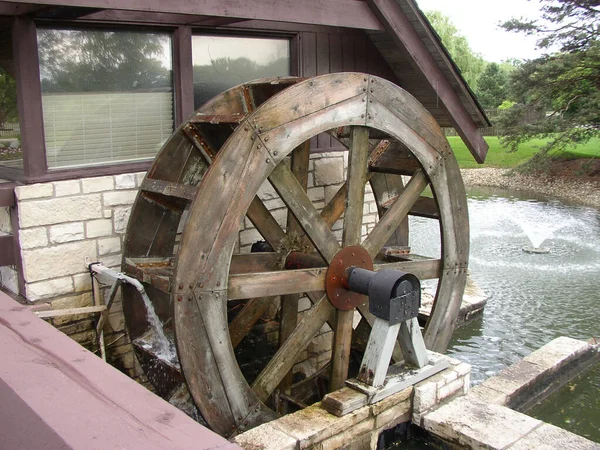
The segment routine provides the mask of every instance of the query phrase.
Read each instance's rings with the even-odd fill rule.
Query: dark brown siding
[[[348,30],[332,29],[329,33],[327,30],[315,32],[303,31],[299,33],[299,39],[301,62],[299,75],[306,77],[344,71],[355,72],[363,72],[382,77],[398,84],[398,80],[387,63],[364,32]],[[322,134],[313,140],[312,147],[320,149],[337,148],[341,145],[328,135]]]

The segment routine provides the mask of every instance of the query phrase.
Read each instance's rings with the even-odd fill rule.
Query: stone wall
[[[19,236],[25,285],[25,295],[30,302],[47,304],[51,309],[65,309],[92,305],[92,286],[86,263],[99,261],[108,267],[120,270],[123,241],[131,208],[145,173],[128,174],[43,183],[16,187],[15,192],[18,210]],[[308,195],[318,209],[323,208],[343,184],[347,167],[347,151],[311,154],[308,181]],[[121,299],[119,297],[110,310],[105,331],[105,343],[112,363],[135,378],[140,373],[128,338],[125,333]],[[314,374],[330,359],[332,330],[326,325],[297,362],[296,370],[307,376]],[[68,316],[52,319],[53,324],[86,347],[96,351],[95,334],[92,328],[92,315],[82,316]],[[285,228],[287,217],[287,208],[269,183],[265,183],[258,194],[281,226]],[[236,251],[249,252],[252,244],[263,238],[246,218],[241,227]],[[370,231],[377,221],[377,206],[368,185],[364,210],[363,236]],[[0,271],[0,283],[9,290],[17,292],[17,268],[4,266]],[[269,342],[274,345],[278,336],[278,327],[271,310],[271,317],[267,317],[262,326]],[[10,209],[1,209],[0,214],[0,232],[14,232],[10,227]],[[342,220],[333,225],[334,234],[341,240]],[[300,301],[300,315],[310,307],[310,302],[305,298]]]

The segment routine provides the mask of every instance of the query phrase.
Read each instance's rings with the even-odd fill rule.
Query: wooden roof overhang
[[[417,98],[432,114],[441,126],[451,126],[455,128],[477,161],[482,163],[489,148],[477,128],[489,126],[489,120],[430,24],[413,0],[277,0],[200,0],[193,2],[186,0],[31,0],[0,0],[0,63],[10,70],[12,59],[10,40],[10,27],[4,26],[15,16],[33,17],[38,20],[70,21],[94,23],[108,23],[203,27],[236,30],[247,28],[268,30],[280,28],[280,23],[363,29],[394,72],[401,86]]]

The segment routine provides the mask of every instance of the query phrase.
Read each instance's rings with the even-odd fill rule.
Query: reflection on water
[[[477,191],[469,192],[469,209],[471,233],[470,269],[473,280],[488,294],[489,299],[482,319],[456,331],[448,352],[473,365],[472,381],[477,384],[559,336],[566,336],[586,340],[593,336],[600,336],[600,211],[591,208],[565,205],[558,202],[503,196],[501,191]],[[433,247],[428,236],[437,232],[437,223],[426,219],[412,218],[411,245],[414,252],[427,255],[437,255],[440,248]],[[583,404],[576,405],[585,414],[598,419],[584,434],[596,441],[600,440],[598,402],[600,373],[596,371],[592,377],[596,377],[594,394],[579,397]],[[538,226],[540,233],[549,233],[543,245],[551,248],[550,254],[529,254],[522,251],[523,247],[531,244],[526,233],[520,225],[521,218],[526,218],[528,234]],[[564,427],[569,424],[562,419],[554,424]]]

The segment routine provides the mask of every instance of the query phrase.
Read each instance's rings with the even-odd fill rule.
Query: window
[[[23,162],[20,141],[20,131],[17,107],[17,101],[15,79],[4,68],[0,67],[0,165],[3,166],[23,170]]]
[[[286,39],[207,36],[193,36],[192,45],[193,61],[194,103],[196,109],[216,95],[234,86],[244,82],[263,77],[286,76],[290,75],[290,42]]]
[[[53,169],[152,159],[173,131],[173,96],[171,38],[169,34],[144,32],[38,28],[37,32],[47,165]]]

